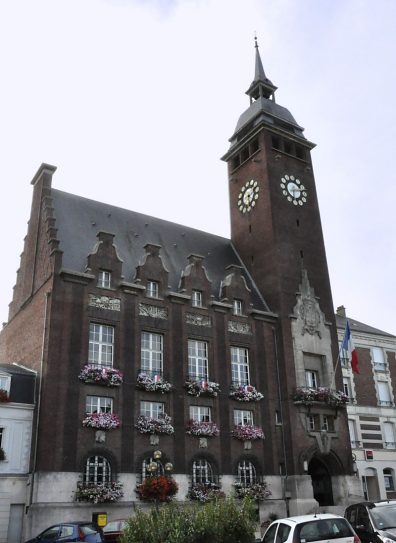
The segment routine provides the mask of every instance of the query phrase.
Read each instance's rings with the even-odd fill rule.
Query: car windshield
[[[96,534],[98,530],[97,529],[95,525],[91,524],[86,524],[84,525],[80,525],[80,528],[84,535]]]
[[[330,519],[320,519],[308,522],[301,525],[299,534],[301,543],[307,543],[315,541],[334,539],[354,536],[353,533],[347,522],[341,518],[332,518]]]
[[[380,530],[385,530],[391,528],[396,528],[396,504],[394,505],[389,505],[379,506],[374,508],[370,510],[373,522],[376,528]]]

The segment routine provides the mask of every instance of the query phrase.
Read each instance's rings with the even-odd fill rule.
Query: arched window
[[[213,473],[213,469],[210,463],[205,459],[197,459],[193,461],[192,474],[192,481],[193,485],[201,483],[203,484],[216,483],[215,478]]]
[[[159,460],[154,458],[155,457],[146,457],[142,462],[142,473],[141,471],[142,478],[142,482],[147,476],[152,475],[154,475],[153,471],[152,473],[148,468],[154,461],[157,466],[156,471],[155,469],[155,475],[159,476],[160,475],[164,475],[164,467],[163,463]]]
[[[395,490],[394,483],[393,474],[393,470],[390,468],[385,468],[383,471],[384,480],[385,488],[387,492],[392,492]]]
[[[111,482],[111,467],[109,461],[105,458],[101,456],[91,456],[87,459],[85,467],[84,478],[84,483],[89,484],[107,483]]]
[[[238,463],[237,470],[237,482],[241,483],[244,486],[248,486],[256,482],[257,480],[255,467],[252,462],[243,460]]]

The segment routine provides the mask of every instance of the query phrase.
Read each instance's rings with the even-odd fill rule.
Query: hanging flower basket
[[[169,392],[172,388],[172,384],[164,380],[160,375],[156,375],[152,377],[145,373],[139,373],[137,380],[137,385],[136,383],[137,388],[151,392],[158,392],[165,393]]]
[[[10,400],[9,395],[7,391],[3,389],[0,389],[0,403],[2,403],[9,402]]]
[[[253,483],[247,485],[243,485],[239,482],[234,482],[235,496],[240,499],[247,497],[257,501],[262,501],[268,498],[272,494],[268,487],[267,483],[265,481],[261,482]]]
[[[178,485],[172,477],[167,477],[163,475],[159,475],[161,476],[146,477],[142,484],[137,485],[135,490],[140,500],[147,502],[169,502],[175,496],[178,491]]]
[[[186,429],[186,433],[190,435],[202,437],[210,437],[219,435],[219,430],[217,426],[214,422],[207,422],[192,420],[190,420]]]
[[[105,386],[113,387],[122,385],[123,380],[123,374],[119,370],[107,367],[103,367],[103,368],[92,365],[85,365],[81,370],[78,379],[87,384],[95,384]]]
[[[264,397],[261,393],[257,391],[255,387],[251,385],[247,385],[243,386],[232,386],[230,390],[229,396],[237,401],[246,402],[260,401]]]
[[[89,484],[79,483],[77,484],[76,501],[90,502],[95,504],[100,503],[116,502],[123,497],[122,484],[123,483],[114,482],[110,483],[105,483]]]
[[[298,387],[293,397],[293,401],[296,403],[300,403],[307,406],[312,405],[316,402],[324,403],[330,406],[337,407],[345,406],[349,400],[348,396],[342,391],[338,391],[325,387],[312,388],[308,387]]]
[[[2,461],[6,460],[6,457],[4,449],[1,446],[0,449],[0,461]]]
[[[197,397],[201,396],[205,396],[216,397],[220,391],[220,385],[215,382],[204,380],[189,380],[185,382],[185,389],[187,390],[187,394]]]
[[[235,438],[242,441],[251,441],[260,439],[264,439],[264,435],[263,430],[259,427],[252,425],[239,425],[233,427],[235,428],[231,431],[231,435]]]
[[[157,419],[152,418],[141,415],[138,418],[135,427],[140,433],[147,434],[163,434],[170,435],[174,433],[174,429],[171,423],[171,417],[164,413],[164,414]]]
[[[192,486],[187,495],[190,500],[194,500],[203,503],[225,497],[225,495],[220,489],[220,485],[213,483],[197,483]]]
[[[118,416],[114,414],[110,413],[93,413],[91,414],[87,414],[85,419],[82,422],[83,426],[101,430],[107,430],[119,428],[120,424],[120,420]]]

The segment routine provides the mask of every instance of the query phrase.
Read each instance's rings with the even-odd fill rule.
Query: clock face
[[[302,206],[303,204],[307,202],[307,190],[304,186],[299,179],[292,175],[285,175],[281,179],[280,186],[283,194],[287,199],[290,202],[297,206],[298,205]]]
[[[244,186],[242,187],[240,192],[238,196],[238,206],[239,210],[243,213],[249,212],[255,207],[258,197],[259,189],[257,181],[251,180],[246,182]]]

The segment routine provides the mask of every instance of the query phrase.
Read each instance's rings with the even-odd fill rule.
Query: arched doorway
[[[317,458],[313,458],[309,463],[308,472],[311,477],[314,497],[318,502],[320,506],[329,506],[334,505],[332,487],[331,476],[325,464]]]

